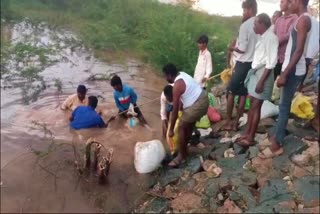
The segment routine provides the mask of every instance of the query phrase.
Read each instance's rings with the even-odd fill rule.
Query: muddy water
[[[28,42],[40,47],[49,47],[57,51],[47,56],[55,62],[43,67],[39,74],[42,85],[46,85],[26,106],[23,101],[27,92],[38,89],[39,80],[28,81],[18,75],[14,75],[17,62],[10,63],[12,73],[2,75],[1,86],[1,212],[129,212],[143,195],[150,179],[149,175],[139,175],[134,168],[134,146],[137,141],[145,141],[153,139],[160,139],[161,127],[159,112],[159,101],[145,105],[141,109],[154,132],[138,125],[132,128],[128,127],[128,122],[118,119],[112,122],[107,129],[94,129],[77,132],[70,131],[68,121],[69,112],[64,112],[59,109],[60,105],[67,96],[74,93],[78,84],[85,84],[89,89],[88,95],[94,95],[99,96],[98,108],[102,110],[105,119],[117,112],[112,95],[112,90],[108,80],[92,81],[92,75],[107,77],[117,72],[122,78],[123,82],[133,87],[139,96],[138,105],[147,102],[160,96],[160,92],[165,83],[163,79],[138,61],[128,58],[124,64],[107,64],[96,59],[91,52],[80,45],[78,40],[71,32],[50,30],[45,24],[35,26],[23,22],[13,26],[11,33],[13,45],[17,42]],[[106,147],[114,149],[114,157],[107,182],[104,186],[97,185],[97,181],[93,173],[80,176],[74,167],[75,155],[80,156],[78,161],[82,162],[84,144],[89,137],[94,137]],[[60,79],[62,90],[55,87],[55,79]],[[74,152],[72,145],[75,145],[76,152]],[[38,127],[35,123],[42,124]],[[35,58],[33,65],[37,63]]]

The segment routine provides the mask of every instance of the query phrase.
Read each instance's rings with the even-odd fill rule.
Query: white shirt
[[[320,24],[314,17],[310,17],[311,19],[311,25],[310,36],[307,48],[306,55],[305,57],[308,58],[312,59],[315,57],[319,50],[319,24]]]
[[[235,55],[236,59],[236,61],[245,62],[252,62],[254,54],[255,48],[256,43],[259,36],[254,32],[254,22],[256,17],[251,17],[243,23],[241,25],[239,31],[239,33],[235,47],[244,52],[243,54],[238,53]]]
[[[205,87],[205,83],[202,83],[202,80],[205,76],[205,78],[209,78],[211,73],[212,73],[212,62],[211,53],[206,49],[202,51],[199,51],[199,54],[197,63],[194,74],[194,78],[198,84],[200,84],[201,87]]]
[[[164,92],[161,93],[160,102],[161,106],[160,111],[161,120],[165,120],[169,119],[167,118],[166,107],[167,102],[169,104],[173,104],[169,102],[168,102],[164,94]],[[172,84],[168,84],[172,86],[174,85]]]
[[[174,82],[175,82],[181,79],[183,80],[186,86],[185,92],[181,95],[180,99],[183,104],[183,108],[185,109],[193,105],[197,100],[201,94],[203,90],[202,88],[191,76],[184,72],[180,72],[178,76],[176,77]]]
[[[277,58],[279,42],[277,37],[274,33],[272,28],[270,27],[259,39],[256,45],[255,50],[252,66],[253,69],[258,68],[265,65],[266,69],[272,69],[276,66],[277,62]]]

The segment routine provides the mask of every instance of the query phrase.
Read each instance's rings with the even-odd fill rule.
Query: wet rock
[[[224,153],[224,158],[231,158],[235,157],[235,152],[233,148],[231,148],[227,149]]]
[[[174,213],[175,212],[181,212],[185,213],[190,211],[192,209],[196,209],[201,207],[201,197],[192,193],[183,193],[180,195],[171,202],[171,207]]]
[[[306,154],[297,154],[295,155],[291,158],[291,160],[292,162],[299,166],[308,166],[312,158],[310,155]]]
[[[320,197],[319,184],[320,186],[319,176],[305,176],[301,178],[294,181],[294,189],[298,194],[299,195],[303,205],[306,207],[312,207],[319,206],[320,204]]]
[[[166,185],[164,192],[163,190],[162,196],[168,199],[173,199],[177,197],[178,196],[177,192],[172,186],[168,185],[167,187]]]
[[[259,174],[268,174],[268,173],[273,166],[272,165],[272,161],[273,163],[272,159],[263,159],[259,157],[256,157],[252,159],[252,166],[256,171]]]
[[[217,213],[242,213],[242,210],[232,201],[228,199],[224,202],[224,205],[223,206],[218,208],[217,211]]]
[[[216,144],[214,150],[210,153],[209,157],[214,160],[218,160],[222,158],[223,158],[224,153],[229,147],[230,149],[230,143],[225,143],[227,144]]]
[[[257,183],[257,178],[255,173],[248,170],[244,170],[244,171],[236,173],[230,179],[231,182],[233,186],[239,186],[241,185],[252,186],[252,187],[256,185]]]
[[[184,181],[181,181],[180,185],[179,183],[178,189],[182,191],[182,190],[186,190],[189,191],[193,189],[194,189],[194,188],[196,184],[196,180],[191,178],[192,179],[188,179]]]
[[[245,153],[247,149],[246,149],[243,147],[235,143],[233,145],[234,153],[237,154],[241,154]]]
[[[241,185],[236,189],[236,193],[245,204],[245,206],[248,208],[246,209],[251,208],[252,208],[256,206],[256,201],[254,197],[247,186]],[[232,201],[231,197],[230,198]]]
[[[163,186],[177,182],[182,175],[183,174],[183,170],[181,169],[171,169],[166,171],[160,176],[159,181],[160,185]]]
[[[164,213],[168,210],[169,206],[169,201],[163,198],[154,198],[145,206],[139,210],[138,211],[137,213]]]
[[[259,149],[255,146],[250,146],[249,149],[249,159],[251,159],[257,157],[259,153]]]
[[[209,179],[205,187],[205,191],[204,194],[209,197],[213,197],[215,198],[219,192],[219,183],[218,185],[217,180]]]

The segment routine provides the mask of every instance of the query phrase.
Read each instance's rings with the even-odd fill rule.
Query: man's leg
[[[224,128],[226,130],[231,130],[232,128],[232,123],[231,125],[232,119],[232,114],[234,106],[234,95],[232,93],[228,93],[227,98],[227,115],[226,122]]]
[[[245,107],[246,100],[246,96],[239,96],[239,104],[237,109],[237,113],[236,117],[234,121],[233,127],[234,131],[237,131],[238,130],[239,120],[243,115]]]
[[[134,110],[137,114],[137,116],[139,120],[143,125],[146,124],[147,124],[147,123],[145,119],[142,114],[141,109],[140,111],[139,107],[134,107]]]
[[[248,112],[248,120],[245,131],[242,135],[238,140],[242,140],[247,138],[249,134],[251,129],[252,129],[252,125],[253,111],[255,109],[251,108],[250,108]],[[253,99],[255,98],[251,97],[250,98],[250,103],[253,103]]]
[[[255,99],[257,98],[252,98],[251,106],[252,112],[252,116],[251,114],[252,120],[251,118],[252,122],[251,127],[249,134],[247,138],[248,142],[254,142],[254,139],[256,131],[257,130],[260,119],[261,113],[261,108],[264,101],[263,100]]]
[[[179,147],[178,162],[180,162],[180,163],[186,159],[187,155],[187,145],[191,137],[193,127],[193,123],[188,123],[180,120],[178,130],[179,131],[178,136]]]
[[[280,100],[279,109],[279,114],[275,129],[275,134],[270,140],[272,144],[271,149],[273,151],[277,151],[281,146],[282,148],[283,139],[285,138],[286,134],[285,132],[288,121],[290,114],[291,104],[298,85],[301,81],[303,77],[298,77],[293,73],[288,76],[288,79],[284,87],[281,88]]]

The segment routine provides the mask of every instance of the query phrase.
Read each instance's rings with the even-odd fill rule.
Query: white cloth
[[[167,102],[169,104],[173,104],[169,102],[168,102],[164,94],[164,92],[161,93],[160,102],[160,112],[161,120],[165,120],[169,119],[167,118],[166,107]],[[168,84],[172,86],[174,85],[172,84]]]
[[[256,69],[264,65],[268,69],[272,69],[276,66],[277,62],[277,58],[278,48],[279,42],[277,36],[274,34],[273,29],[269,28],[259,39],[256,45],[255,50],[252,66],[253,69]]]
[[[204,51],[200,51],[199,54],[197,63],[194,74],[194,78],[198,84],[200,84],[201,87],[205,87],[205,83],[202,83],[202,79],[205,78],[209,78],[211,73],[212,73],[212,61],[211,54],[206,48]]]
[[[298,32],[296,26],[298,22],[302,16],[307,16],[311,19],[311,15],[307,13],[304,13],[297,19],[292,30],[286,49],[285,55],[285,59],[282,67],[282,71],[284,71],[290,62],[293,54],[296,48],[297,38],[297,34]],[[304,46],[304,51],[301,57],[297,63],[295,67],[295,75],[297,76],[301,76],[305,75],[306,71],[306,62],[305,57],[306,59],[306,53],[309,42],[310,37],[311,29],[310,29],[307,35],[307,37]]]
[[[314,17],[310,17],[311,19],[311,27],[310,36],[307,48],[306,55],[305,57],[308,58],[312,59],[316,56],[319,51],[319,24],[320,24]]]
[[[244,52],[243,54],[238,53],[235,55],[236,59],[236,61],[245,62],[252,62],[254,54],[255,48],[256,43],[259,36],[254,32],[254,22],[256,17],[252,17],[243,23],[242,23],[239,30],[239,33],[235,47]]]
[[[180,72],[178,76],[175,78],[175,82],[181,79],[183,80],[186,86],[185,92],[182,94],[180,99],[183,104],[183,108],[185,109],[193,105],[197,100],[201,94],[203,90],[201,87],[191,76],[184,72]]]

